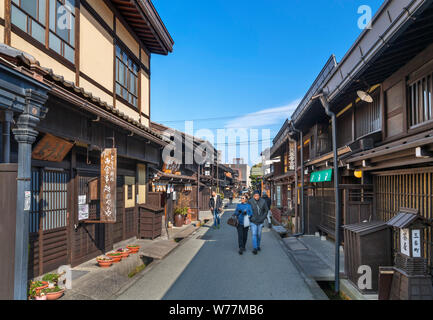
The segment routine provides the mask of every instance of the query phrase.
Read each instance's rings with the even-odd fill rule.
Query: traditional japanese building
[[[432,122],[433,62],[433,35],[431,25],[433,18],[433,4],[429,1],[385,1],[372,20],[372,28],[364,30],[340,62],[336,62],[335,57],[330,58],[293,114],[289,123],[289,135],[297,142],[297,178],[304,196],[297,194],[298,212],[304,211],[301,233],[312,234],[319,231],[332,237],[337,236],[336,227],[366,221],[380,220],[388,221],[403,208],[410,208],[432,223],[433,194],[432,190],[433,144]],[[430,271],[433,265],[432,248],[432,226],[425,230],[422,256],[428,259]],[[274,150],[280,149],[274,140]],[[273,155],[284,156],[283,151]],[[397,240],[392,249],[397,250]],[[282,173],[274,173],[273,179]],[[287,177],[285,183],[291,182]]]
[[[138,236],[138,206],[147,202],[149,165],[161,166],[161,149],[167,144],[159,133],[150,128],[150,104],[151,54],[167,55],[171,51],[174,43],[150,0],[108,0],[9,0],[0,2],[0,109],[2,133],[0,175],[0,199],[3,211],[0,221],[2,247],[0,298],[26,299],[27,279],[52,271],[63,264],[75,266],[110,250],[118,243]]]

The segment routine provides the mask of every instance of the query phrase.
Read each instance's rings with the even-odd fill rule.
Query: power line
[[[234,118],[238,118],[250,116],[258,116],[270,114],[277,114],[279,113],[284,114],[284,112],[280,111],[274,111],[262,112],[258,111],[257,113],[248,114],[231,116],[217,117],[202,118],[196,119],[176,120],[156,120],[156,122],[163,123],[161,122],[168,123],[173,123],[189,121],[203,121],[218,120]]]

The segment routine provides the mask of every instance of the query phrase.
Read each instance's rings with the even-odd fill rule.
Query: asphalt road
[[[252,254],[251,231],[248,238],[247,251],[242,255],[238,254],[236,229],[225,223],[234,211],[226,211],[223,217],[221,229],[215,230],[205,226],[189,239],[185,239],[183,243],[168,256],[143,273],[132,286],[118,296],[118,299],[145,300],[157,300],[161,299],[174,300],[275,300],[310,300],[315,299],[314,289],[311,285],[311,281],[303,276],[293,264],[277,236],[265,226],[262,237],[261,252],[257,255]]]

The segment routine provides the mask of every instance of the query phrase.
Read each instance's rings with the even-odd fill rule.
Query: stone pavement
[[[173,249],[177,247],[180,243],[174,240],[180,238],[185,238],[199,229],[192,224],[179,228],[172,228],[168,230],[168,236],[166,239],[158,238],[154,240],[132,239],[121,244],[124,248],[127,244],[137,244],[141,246],[139,254],[131,255],[126,259],[122,260],[120,263],[114,264],[109,268],[105,269],[99,267],[95,259],[86,262],[72,269],[72,289],[67,290],[61,300],[105,300],[112,299],[118,291],[134,283],[139,274],[132,278],[128,277],[131,271],[144,264],[148,263],[150,257],[156,260],[165,258]],[[116,249],[121,246],[117,246]]]
[[[291,237],[283,239],[283,241],[289,250],[290,253],[298,265],[308,276],[316,281],[334,281],[335,277],[335,242],[328,240],[322,240],[321,237],[306,235],[298,238]],[[354,285],[344,277],[344,251],[340,246],[340,290],[346,297],[352,300],[378,300],[378,294],[371,294],[365,295],[360,293]]]
[[[318,285],[296,267],[281,239],[275,232],[265,228],[263,233],[262,250],[257,256],[252,254],[251,237],[250,233],[247,246],[247,251],[242,255],[238,254],[236,230],[227,225],[226,221],[233,211],[228,210],[223,216],[221,229],[217,230],[210,229],[211,221],[176,248],[165,259],[152,264],[151,268],[145,270],[129,288],[119,291],[118,299],[150,300],[159,299],[178,300],[196,300],[219,299],[226,300],[291,299],[295,300],[304,299],[328,299]]]
[[[317,281],[333,281],[335,276],[334,271],[335,261],[335,248],[333,242],[327,240],[323,242],[320,237],[312,236],[307,236],[296,238],[291,237],[283,239],[284,242],[297,262],[308,276]],[[340,273],[344,272],[344,253],[342,249],[340,251]]]

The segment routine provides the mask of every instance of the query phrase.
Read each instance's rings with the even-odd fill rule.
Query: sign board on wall
[[[420,258],[421,256],[421,230],[412,230],[412,257],[416,258]]]
[[[32,152],[32,158],[38,160],[50,161],[55,162],[61,162],[70,151],[74,144],[63,139],[57,137],[50,134],[45,134],[45,136],[39,141],[35,147]]]
[[[117,149],[113,148],[109,149],[106,149],[102,152],[101,157],[101,181],[100,190],[101,194],[100,201],[100,218],[101,222],[105,222],[112,223],[116,222],[116,192],[117,170]]]
[[[289,142],[289,170],[291,171],[295,171],[296,161],[295,163],[296,151],[296,146],[295,142]]]
[[[401,229],[400,232],[400,239],[401,253],[407,256],[410,256],[410,252],[409,233],[409,229]]]

